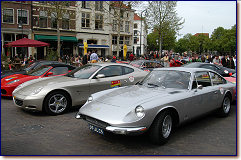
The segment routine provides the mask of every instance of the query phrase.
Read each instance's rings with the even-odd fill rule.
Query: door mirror
[[[203,89],[203,86],[202,85],[198,85],[197,88],[198,89]]]
[[[106,76],[103,74],[98,74],[96,77],[97,79],[104,78]]]
[[[46,77],[54,75],[53,74],[53,72],[48,72],[46,75]]]

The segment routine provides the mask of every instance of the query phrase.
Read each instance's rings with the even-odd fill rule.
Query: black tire
[[[218,110],[218,115],[221,117],[227,117],[229,115],[231,108],[231,98],[230,97],[226,95],[223,100],[222,105]]]
[[[164,144],[168,141],[171,134],[171,132],[173,128],[173,118],[171,112],[167,110],[166,110],[162,112],[158,115],[158,116],[154,121],[152,125],[151,126],[149,136],[152,143],[157,144]],[[164,126],[164,123],[169,124]]]
[[[47,96],[44,101],[44,108],[47,114],[52,115],[58,115],[62,114],[68,110],[70,106],[70,99],[68,95],[64,92],[60,91],[57,91],[53,92],[48,95]]]

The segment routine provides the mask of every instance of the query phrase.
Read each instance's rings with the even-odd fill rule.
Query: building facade
[[[2,48],[1,53],[12,58],[16,55],[20,57],[28,56],[31,52],[30,48],[25,48],[15,47],[9,48],[5,47],[6,44],[10,42],[15,41],[24,37],[29,38],[31,38],[31,23],[32,25],[31,16],[31,1],[4,1],[6,2],[2,2],[2,6],[1,11],[2,11],[1,24],[1,40]]]
[[[77,54],[78,50],[78,42],[76,38],[76,1],[66,1],[62,3],[60,1],[60,5],[62,5],[62,8],[57,9],[52,9],[52,5],[57,8],[58,2],[56,1],[32,1],[33,9],[33,30],[31,38],[37,40],[45,42],[50,43],[50,47],[48,49],[47,47],[33,48],[34,52],[38,59],[43,59],[46,55],[49,49],[56,51],[57,49],[57,21],[59,21],[60,39],[61,43],[60,55],[61,57],[65,55],[72,56]],[[61,12],[58,15],[57,12]]]
[[[147,27],[145,23],[144,18],[142,19],[135,13],[134,17],[133,34],[133,53],[138,56],[144,55],[146,53],[147,49],[147,31],[146,27]]]

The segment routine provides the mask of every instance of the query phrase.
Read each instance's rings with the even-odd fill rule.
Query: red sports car
[[[75,69],[75,67],[70,65],[64,64],[51,64],[53,65],[43,66],[26,74],[16,74],[5,77],[1,79],[1,96],[12,96],[12,93],[15,88],[19,85],[27,81],[39,78],[41,78],[53,76],[59,76],[64,75],[71,71],[71,70]]]
[[[234,83],[236,83],[236,73],[231,76],[229,77],[223,77],[228,81]]]

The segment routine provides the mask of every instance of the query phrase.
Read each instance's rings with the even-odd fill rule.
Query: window
[[[82,1],[82,8],[90,8],[90,1]]]
[[[120,36],[120,39],[119,44],[123,44],[124,42],[124,37],[122,36]]]
[[[130,45],[130,38],[131,37],[127,36],[125,38],[125,43],[126,45]]]
[[[56,75],[67,74],[68,72],[68,68],[66,67],[56,67],[51,70],[49,71],[52,72],[53,72],[53,76]]]
[[[113,31],[117,31],[117,20],[113,20],[113,25],[112,29]]]
[[[120,21],[120,31],[124,31],[123,22],[124,21]]]
[[[137,37],[134,37],[134,44],[137,44]]]
[[[62,29],[69,29],[69,14],[63,14],[62,23]]]
[[[117,44],[117,36],[112,36],[112,44]]]
[[[90,26],[90,13],[82,13],[82,28],[89,28]]]
[[[3,9],[3,22],[6,23],[14,23],[13,18],[13,9]]]
[[[124,11],[122,9],[120,12],[120,17],[123,18],[124,16]]]
[[[28,24],[28,11],[26,10],[17,10],[18,12],[18,24]]]
[[[95,1],[95,10],[100,11],[104,10],[103,9],[103,1]]]
[[[220,76],[212,72],[210,72],[211,82],[212,80],[213,85],[225,84],[226,81]]]
[[[95,29],[103,29],[103,15],[97,14],[95,14]]]
[[[134,27],[134,28],[138,28],[138,26],[135,22]]]
[[[40,11],[39,20],[39,27],[42,28],[47,28],[47,11]]]
[[[134,36],[135,36],[139,35],[137,34],[138,30],[134,30]]]
[[[127,67],[123,67],[124,73],[124,74],[128,74],[134,72],[134,69]]]
[[[57,16],[55,12],[52,12],[51,15],[51,28],[57,28],[57,21],[56,16]]]
[[[210,78],[208,72],[198,72],[194,75],[196,75],[198,85],[202,85],[204,87],[211,86],[211,83]]]
[[[126,21],[125,24],[125,32],[129,32],[129,21]]]
[[[104,74],[106,78],[107,77],[120,76],[122,75],[122,67],[121,66],[113,65],[114,66],[110,66],[103,68],[100,72],[99,70],[98,74]]]
[[[218,71],[218,68],[214,67],[216,66],[211,65],[207,64],[209,65],[202,65],[201,67],[203,68],[210,69],[214,71]]]

